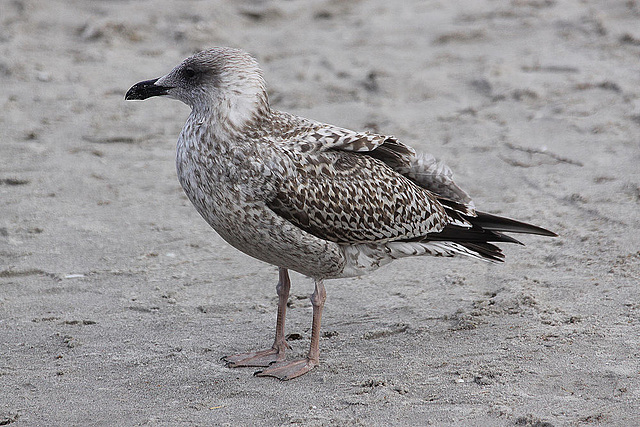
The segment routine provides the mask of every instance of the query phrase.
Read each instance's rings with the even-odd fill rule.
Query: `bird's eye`
[[[184,74],[186,78],[191,79],[194,77],[195,77],[196,73],[194,69],[190,68],[186,68],[184,71]]]

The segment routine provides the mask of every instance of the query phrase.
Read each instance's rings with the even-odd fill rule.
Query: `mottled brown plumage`
[[[243,51],[229,48],[213,48],[192,56],[161,78],[138,83],[127,92],[126,99],[145,99],[151,96],[165,95],[185,102],[193,108],[178,140],[176,164],[180,182],[185,192],[203,218],[230,244],[249,255],[280,267],[279,306],[275,341],[270,349],[226,357],[230,366],[269,366],[259,374],[287,379],[304,374],[318,364],[320,319],[325,297],[323,280],[364,274],[401,257],[420,255],[452,256],[460,254],[490,261],[501,261],[503,256],[499,248],[490,242],[517,242],[502,231],[548,235],[555,235],[541,228],[476,211],[470,197],[452,181],[450,168],[428,155],[416,155],[414,150],[393,137],[345,129],[273,110],[269,106],[263,77],[256,61]],[[313,278],[317,284],[312,299],[314,314],[310,351],[306,358],[290,362],[285,361],[284,319],[290,283],[287,270],[292,269]]]

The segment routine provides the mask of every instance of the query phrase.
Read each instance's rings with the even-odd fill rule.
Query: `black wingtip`
[[[540,235],[550,237],[558,237],[558,234],[541,227],[507,218],[482,212],[477,212],[477,217],[471,219],[472,223],[484,229],[501,232],[506,232],[530,234]]]
[[[499,240],[494,240],[496,241],[503,242],[512,243],[524,246],[524,243],[514,238],[513,237],[497,231],[492,231],[492,233],[499,237]]]

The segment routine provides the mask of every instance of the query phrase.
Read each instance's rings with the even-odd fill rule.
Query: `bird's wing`
[[[346,244],[367,243],[400,242],[433,242],[459,246],[483,259],[501,261],[503,256],[499,248],[490,242],[520,242],[502,233],[509,232],[555,235],[547,230],[509,219],[476,212],[471,197],[453,182],[451,170],[447,166],[430,155],[416,155],[412,149],[392,137],[363,132],[359,133],[288,115],[281,122],[285,136],[278,144],[293,162],[293,175],[282,181],[276,196],[270,202],[270,207],[277,213],[308,232],[324,239]]]
[[[280,183],[279,190],[269,205],[273,211],[308,232],[323,239],[345,244],[397,241],[414,239],[441,231],[450,220],[435,196],[394,171],[381,161],[373,157],[340,150],[314,150],[310,152],[286,150],[293,163],[295,172]]]
[[[467,215],[475,215],[475,208],[470,196],[453,181],[451,169],[445,164],[429,154],[416,154],[415,150],[392,136],[378,134],[367,132],[357,132],[347,129],[304,119],[285,113],[280,113],[287,116],[285,120],[295,124],[288,133],[287,138],[295,144],[297,148],[307,152],[320,151],[344,151],[358,153],[378,159],[398,173],[405,176],[418,185],[428,190],[440,198],[457,203],[456,210]]]

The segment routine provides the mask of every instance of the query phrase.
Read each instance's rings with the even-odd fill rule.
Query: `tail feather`
[[[476,243],[462,242],[460,244],[470,250],[475,252],[479,254],[483,259],[495,262],[503,262],[505,257],[500,248],[490,243]]]
[[[425,237],[413,240],[421,243],[434,242],[439,242],[450,247],[462,247],[466,250],[455,252],[494,262],[503,262],[504,256],[500,248],[489,242],[503,242],[524,245],[520,241],[504,233],[516,233],[533,234],[554,237],[558,234],[543,228],[511,219],[482,212],[475,212],[475,216],[471,215],[465,215],[455,206],[444,205],[446,210],[455,220],[438,233],[429,233]]]
[[[417,185],[426,189],[434,195],[444,208],[450,222],[439,232],[401,242],[391,242],[399,254],[411,253],[415,251],[441,256],[465,255],[493,262],[502,262],[504,258],[500,248],[489,242],[500,242],[522,244],[520,241],[504,233],[521,233],[555,237],[557,234],[541,227],[475,210],[475,206],[468,194],[454,183],[451,169],[428,154],[419,154],[412,156],[405,151],[399,150],[404,146],[393,139],[388,139],[375,150],[366,154],[377,156],[396,171],[413,181]]]
[[[450,224],[444,228],[441,232],[428,234],[426,239],[433,241],[452,241],[476,243],[493,242],[502,242],[513,243],[523,245],[523,243],[512,237],[504,234],[498,231],[494,231],[476,227],[466,228]]]

